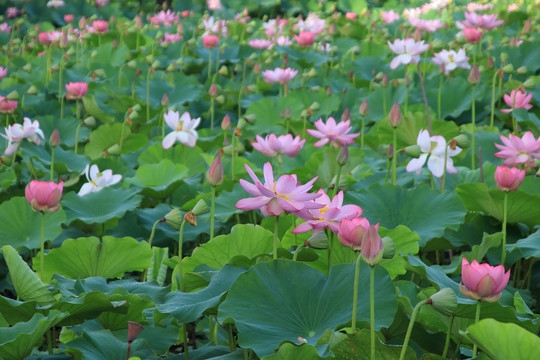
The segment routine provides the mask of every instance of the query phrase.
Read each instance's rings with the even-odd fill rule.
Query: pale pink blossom
[[[466,20],[457,23],[461,28],[468,27],[480,28],[484,30],[491,30],[503,24],[505,20],[497,20],[497,14],[490,14],[480,15],[473,12],[465,12],[465,16]]]
[[[256,140],[258,141],[252,143],[253,148],[267,156],[274,157],[274,156],[283,154],[289,157],[293,157],[297,156],[299,152],[305,143],[305,139],[301,140],[299,135],[294,138],[291,134],[283,135],[278,137],[274,134],[268,134],[264,139],[260,136],[256,134]]]
[[[6,11],[6,16],[8,19],[12,19],[18,17],[19,13],[19,10],[15,7],[9,7]]]
[[[330,143],[335,147],[341,147],[346,144],[354,144],[354,138],[358,137],[360,133],[347,134],[353,129],[350,125],[350,120],[342,121],[337,124],[336,123],[333,117],[329,117],[325,125],[321,118],[314,123],[317,130],[307,129],[307,132],[314,137],[321,139],[314,143],[314,147],[321,147],[329,143]]]
[[[245,166],[246,170],[254,183],[254,185],[240,178],[240,183],[244,190],[254,197],[239,200],[236,204],[236,208],[242,210],[250,210],[259,209],[264,216],[278,216],[284,212],[295,212],[324,207],[320,204],[316,203],[310,200],[318,198],[320,194],[306,193],[312,188],[313,184],[317,179],[317,176],[303,185],[298,185],[298,180],[296,175],[283,175],[275,182],[271,165],[268,161],[263,168],[265,184],[263,185],[246,163]]]
[[[222,9],[222,7],[221,0],[207,0],[207,6],[209,10],[218,10]]]
[[[508,138],[502,135],[500,137],[503,145],[496,143],[494,144],[500,151],[494,154],[496,157],[505,159],[503,165],[512,166],[521,164],[525,164],[530,167],[534,167],[536,166],[534,158],[540,159],[540,137],[536,139],[531,131],[527,131],[521,138],[510,133]]]
[[[354,12],[347,12],[345,15],[345,17],[349,20],[356,20],[358,16],[358,14]]]
[[[162,40],[162,42],[172,44],[170,43],[175,43],[179,41],[183,38],[180,34],[177,33],[173,34],[168,33],[164,33]]]
[[[167,27],[179,22],[179,15],[169,9],[166,11],[162,10],[158,13],[150,17],[150,23],[153,25],[158,25],[162,24],[163,26]]]
[[[11,32],[11,26],[6,22],[4,22],[0,24],[0,32],[7,33]]]
[[[108,22],[104,20],[97,20],[93,21],[91,28],[87,26],[87,30],[92,33],[103,34],[107,32],[108,30]]]
[[[460,284],[460,290],[462,294],[471,299],[489,302],[496,302],[501,296],[502,292],[508,283],[510,275],[510,269],[505,273],[504,265],[500,265],[493,267],[486,263],[480,264],[474,259],[470,265],[465,256],[462,260],[462,281]]]
[[[283,35],[278,37],[275,40],[276,44],[280,46],[289,46],[293,44],[293,41],[288,37]]]
[[[18,103],[16,100],[10,100],[6,97],[2,96],[0,96],[0,113],[12,113],[16,110]]]
[[[310,32],[315,34],[319,34],[323,32],[326,26],[326,20],[322,19],[315,13],[310,13],[305,20],[299,20],[295,26],[293,27],[301,32],[304,31]]]
[[[526,174],[526,170],[521,170],[515,167],[509,168],[505,166],[498,166],[495,172],[494,178],[497,185],[497,187],[500,191],[511,192],[515,192],[519,187],[523,181]]]
[[[56,44],[63,44],[67,43],[66,35],[61,31],[51,31],[47,32],[41,32],[38,34],[38,38],[39,42],[47,46],[53,43]]]
[[[508,4],[507,11],[508,12],[510,12],[517,11],[519,8],[518,4],[514,3],[509,5]]]
[[[59,202],[63,191],[63,180],[58,184],[52,182],[33,180],[25,187],[25,196],[34,211],[39,211],[45,213],[52,213],[58,210],[60,206]]]
[[[95,3],[96,7],[103,7],[109,4],[110,0],[95,0]]]
[[[394,22],[400,19],[400,18],[399,14],[392,10],[388,11],[383,11],[381,14],[381,16],[383,20],[386,24],[389,24]]]
[[[369,223],[368,219],[359,217],[355,217],[351,219],[345,218],[339,223],[338,232],[338,240],[340,244],[346,247],[349,247],[356,251],[360,251],[362,247],[362,241],[365,235],[373,225]],[[379,223],[373,226],[378,231]]]
[[[162,144],[163,149],[167,149],[173,146],[173,144],[177,141],[190,147],[194,147],[198,138],[198,135],[195,129],[200,124],[200,118],[191,118],[188,112],[183,113],[181,118],[178,111],[169,110],[167,114],[164,114],[164,118],[167,124],[173,131],[164,137]]]
[[[315,33],[307,31],[301,31],[298,35],[294,35],[294,37],[297,42],[299,46],[306,47],[311,46],[314,42],[315,37]]]
[[[67,90],[66,98],[71,100],[72,99],[79,99],[83,98],[86,94],[88,89],[88,84],[85,82],[71,82],[67,84],[65,84],[66,92]]]
[[[530,103],[533,94],[514,90],[512,90],[510,95],[506,94],[505,93],[503,97],[506,104],[512,108],[508,109],[501,109],[501,112],[506,113],[510,113],[513,109],[522,108],[528,110],[532,108],[532,106]]]
[[[122,175],[113,175],[112,170],[107,170],[100,172],[98,166],[95,164],[91,166],[88,164],[85,169],[86,177],[88,182],[83,185],[78,193],[78,196],[83,196],[91,193],[100,191],[107,186],[111,186],[117,183],[122,180]]]
[[[388,42],[390,49],[398,56],[393,59],[390,65],[390,69],[395,69],[401,64],[406,65],[412,63],[418,63],[420,60],[420,54],[427,50],[430,47],[422,41],[417,42],[411,38],[405,39],[395,39],[393,43]]]
[[[204,48],[205,47],[211,49],[216,48],[219,42],[219,37],[216,35],[203,35],[202,40]]]
[[[288,82],[297,75],[298,71],[291,68],[284,69],[279,67],[273,70],[264,70],[263,74],[265,82],[270,83],[277,83],[284,84]]]
[[[432,33],[444,27],[444,25],[439,19],[431,20],[426,20],[414,17],[410,17],[412,18],[409,18],[409,23],[416,28],[428,32]]]
[[[440,178],[445,172],[445,150],[446,152],[446,170],[450,173],[457,173],[457,171],[453,164],[451,157],[459,154],[462,150],[462,149],[456,146],[454,150],[449,146],[447,146],[446,141],[442,136],[438,135],[430,137],[427,130],[421,130],[417,139],[417,144],[420,148],[422,152],[419,158],[410,160],[406,168],[407,172],[415,172],[419,174],[427,159],[427,167],[433,175]]]
[[[272,47],[273,46],[273,42],[271,40],[265,39],[251,39],[250,41],[249,39],[249,44],[252,48],[259,49],[268,49]]]
[[[0,66],[0,79],[4,78],[7,74],[8,73],[8,69],[9,68],[5,67]]]
[[[9,126],[5,129],[6,135],[0,133],[0,135],[8,140],[8,144],[4,153],[4,155],[8,156],[14,153],[17,149],[21,141],[25,138],[39,146],[41,141],[40,142],[39,136],[44,140],[44,135],[42,131],[39,127],[39,123],[37,119],[33,121],[25,116],[23,125],[17,123]]]
[[[218,20],[216,21],[213,16],[208,17],[202,20],[205,31],[203,35],[212,34],[219,34],[223,37],[227,37],[228,32],[227,23],[225,20]]]
[[[440,66],[444,71],[445,75],[449,75],[449,72],[457,68],[470,69],[470,65],[468,63],[468,58],[465,53],[465,49],[459,49],[457,53],[453,50],[443,50],[440,52],[435,54],[435,57],[432,58],[432,62]]]
[[[65,4],[63,0],[50,0],[46,5],[48,8],[52,7],[56,8],[64,6],[64,4]]]
[[[467,11],[471,12],[480,11],[490,10],[493,9],[493,4],[491,3],[484,4],[480,4],[473,2],[467,4]]]
[[[360,216],[363,210],[358,205],[343,205],[343,191],[340,191],[331,201],[329,197],[323,189],[319,189],[318,194],[321,196],[312,201],[322,205],[323,207],[319,209],[313,209],[296,212],[295,215],[307,221],[297,226],[292,232],[295,234],[304,233],[311,230],[318,231],[324,230],[329,228],[332,232],[337,234],[339,230],[339,224],[344,218],[351,219]]]

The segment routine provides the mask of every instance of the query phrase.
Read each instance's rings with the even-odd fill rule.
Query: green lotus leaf
[[[145,195],[159,198],[163,198],[169,195],[179,186],[181,181],[186,177],[188,171],[186,166],[179,164],[175,164],[166,158],[155,164],[146,164],[139,167],[134,177],[124,179],[128,183],[142,187],[144,189],[140,192]]]

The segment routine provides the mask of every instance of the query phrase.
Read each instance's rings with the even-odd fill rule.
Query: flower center
[[[324,207],[320,209],[319,210],[319,211],[321,215],[321,216],[325,216],[324,215],[329,209],[328,207]]]
[[[177,126],[176,125],[176,130],[179,131],[183,131],[183,123],[179,122]]]

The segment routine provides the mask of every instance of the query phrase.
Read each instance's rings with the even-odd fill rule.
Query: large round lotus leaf
[[[375,184],[366,189],[362,189],[357,193],[347,193],[345,202],[356,204],[363,208],[363,216],[375,223],[379,222],[383,226],[389,230],[401,225],[407,226],[412,231],[416,231],[420,237],[420,248],[433,238],[443,236],[445,229],[457,230],[463,222],[466,211],[458,197],[453,193],[447,193],[443,194],[426,186],[422,186],[409,190],[387,184],[383,185]]]
[[[118,186],[113,188],[109,187],[105,188],[98,192],[88,194],[84,196],[79,196],[73,192],[68,193],[63,199],[62,202],[67,215],[67,222],[70,223],[75,220],[79,220],[88,224],[99,223],[103,223],[110,219],[123,216],[126,212],[137,208],[141,202],[142,196],[137,195],[137,190],[132,188],[127,189]]]
[[[24,197],[14,197],[9,200],[3,202],[0,206],[0,219],[2,219],[2,226],[0,226],[0,246],[9,244],[17,249],[24,247],[31,249],[36,249],[40,247],[41,239],[41,221],[42,214],[34,211]],[[61,224],[66,220],[66,213],[61,209],[54,213],[45,215],[45,240],[54,240],[62,231]]]
[[[158,164],[144,164],[139,167],[134,177],[128,178],[125,181],[143,188],[142,193],[149,196],[163,198],[167,196],[179,186],[182,179],[186,177],[188,171],[186,166],[179,164],[175,164],[171,161],[167,159],[163,159]]]
[[[336,265],[332,267],[328,278],[321,272],[303,263],[286,260],[278,260],[257,264],[237,279],[230,288],[227,298],[218,308],[218,318],[221,323],[233,319],[238,330],[238,341],[240,346],[253,349],[261,357],[272,354],[283,341],[298,343],[299,336],[305,339],[309,344],[314,346],[327,329],[334,329],[340,325],[350,322],[352,315],[353,285],[355,264]],[[375,267],[375,309],[376,329],[388,326],[392,323],[397,307],[395,288],[386,270],[380,267]],[[369,286],[370,268],[361,262],[358,292],[357,313],[357,321],[369,321]]]

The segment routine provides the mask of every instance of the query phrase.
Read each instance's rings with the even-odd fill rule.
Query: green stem
[[[212,53],[211,49],[209,49],[208,66],[208,79],[212,78],[211,77],[211,71],[212,57]]]
[[[228,324],[228,342],[229,348],[231,353],[235,351],[236,350],[236,346],[234,340],[232,324]]]
[[[356,318],[357,312],[358,290],[359,275],[360,267],[360,263],[362,258],[360,253],[358,253],[355,266],[355,275],[354,279],[353,296],[352,322],[351,332],[354,334],[356,330]]]
[[[375,268],[373,265],[370,269],[370,320],[371,342],[371,360],[375,360],[375,309],[374,288],[375,278],[374,276],[375,272]]]
[[[235,156],[235,138],[236,136],[233,131],[233,133],[231,141],[232,150],[231,159],[231,176],[233,183],[234,181],[234,174]]]
[[[152,68],[153,67],[150,67],[147,72],[147,76],[146,93],[146,109],[147,121],[151,120],[150,119],[150,86],[149,88],[150,75]]]
[[[43,282],[44,282],[45,277],[44,264],[44,253],[45,233],[45,213],[42,213],[41,224],[41,233],[40,262],[40,277]]]
[[[383,86],[383,114],[387,114],[386,97],[386,88],[387,87]]]
[[[46,68],[45,81],[45,85],[47,86],[49,81],[51,68],[51,47],[50,44],[47,50],[47,59]]]
[[[186,221],[184,220],[183,220],[180,227],[179,232],[179,239],[178,243],[179,247],[178,252],[178,281],[177,283],[178,291],[182,292],[182,258],[183,240],[183,236],[184,226]]]
[[[477,304],[475,320],[475,324],[479,322],[480,317],[481,305],[481,301],[478,301]],[[477,353],[477,347],[476,342],[473,346],[473,350],[472,355],[473,358],[476,357]]]
[[[406,115],[408,111],[408,107],[409,93],[409,85],[406,85],[406,95],[404,107],[404,113],[402,114]]]
[[[426,299],[421,301],[417,304],[413,310],[409,324],[405,338],[400,356],[399,360],[403,360],[405,357],[406,352],[408,344],[414,325],[415,319],[422,305],[426,304],[428,299]]]
[[[184,354],[184,358],[185,360],[189,360],[189,346],[188,335],[187,324],[185,323],[182,324],[183,332],[183,340]]]
[[[365,123],[365,116],[362,116],[361,134],[361,150],[365,149],[364,148],[364,141]]]
[[[76,129],[75,140],[75,146],[74,150],[75,154],[77,154],[78,146],[78,138],[79,130],[81,126],[84,123],[80,122]]]
[[[476,85],[473,85],[472,88],[472,128],[471,149],[471,169],[475,171],[475,132],[476,128],[475,117],[475,91]]]
[[[118,90],[117,92],[119,96],[121,93],[122,74],[123,68],[125,65],[126,64],[122,64],[119,68],[118,77]]]
[[[417,70],[419,77],[422,92],[425,106],[428,123],[429,133],[431,137],[433,134],[432,126],[431,121],[428,103],[426,94],[425,90],[423,77],[421,72],[419,63],[417,63]]]
[[[449,347],[451,336],[452,329],[454,321],[455,316],[453,314],[450,318],[450,323],[448,329],[443,352],[442,357],[445,358],[446,358]]]
[[[508,192],[505,192],[504,196],[503,213],[503,221],[502,230],[503,234],[502,247],[501,263],[504,267],[506,255],[506,239],[507,229],[506,231],[507,225],[507,206]]]
[[[213,185],[211,188],[211,205],[210,222],[211,220],[210,227],[210,241],[213,239],[214,235],[214,226],[215,206],[215,188]]]
[[[50,174],[50,179],[51,183],[53,180],[54,168],[54,164],[55,146],[51,147],[51,157]]]
[[[303,244],[298,245],[293,256],[293,261],[297,261],[297,257],[301,250],[305,245],[305,243],[301,243]]]
[[[392,167],[391,180],[393,185],[395,186],[397,181],[397,173],[396,175],[397,167],[397,128],[393,128],[393,148]]]
[[[278,237],[279,223],[279,216],[275,216],[274,234],[273,249],[273,259],[276,260],[277,258]]]
[[[441,72],[440,75],[439,87],[438,94],[438,104],[437,102],[438,108],[438,119],[441,120],[441,99],[443,80],[443,72]]]
[[[50,328],[46,333],[47,343],[48,354],[52,354],[53,352],[53,348],[52,344],[53,340],[52,340],[54,328]]]
[[[496,80],[498,73],[498,71],[496,70],[493,77],[492,82],[492,92],[491,105],[491,109],[490,126],[492,127],[494,123],[494,113],[495,95]]]
[[[336,176],[336,182],[334,188],[333,187],[333,192],[332,199],[336,196],[338,189],[341,175],[342,169],[342,165],[339,165],[338,168]]]
[[[329,241],[329,246],[327,251],[328,259],[328,273],[329,273],[331,265],[331,259],[334,236],[334,233],[329,229],[327,229],[327,233]]]
[[[154,223],[152,228],[148,243],[150,248],[152,248],[152,243],[155,233],[156,228],[159,223],[164,221],[164,218],[160,218]],[[141,281],[144,282],[146,281],[147,274],[147,270],[149,269],[144,269],[144,271],[141,278]]]
[[[448,153],[448,146],[446,146],[445,151],[445,157],[444,162],[443,175],[441,185],[441,194],[444,194],[445,184],[446,177],[447,171],[446,166],[447,168],[447,162],[448,156],[447,151]]]
[[[211,130],[213,133],[214,125],[214,98],[215,97],[211,96],[210,105],[211,124]]]

